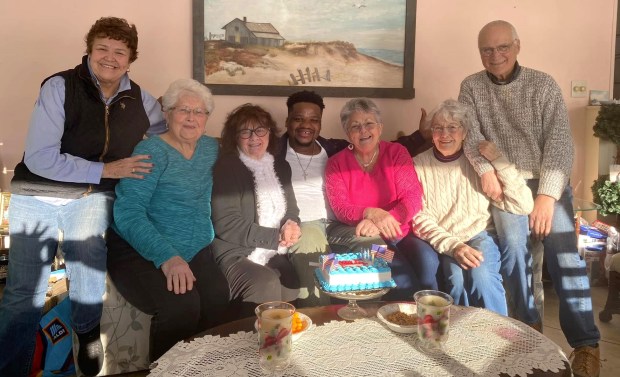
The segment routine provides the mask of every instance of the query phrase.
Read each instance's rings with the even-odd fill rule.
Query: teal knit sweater
[[[122,237],[139,253],[146,259],[152,261],[157,268],[173,256],[179,256],[189,262],[199,251],[210,244],[214,237],[214,232],[211,217],[212,170],[218,154],[217,140],[203,135],[198,141],[193,157],[187,160],[176,150],[156,135],[139,143],[134,150],[134,155],[141,154],[149,155],[154,166],[150,174],[145,174],[143,179],[123,178],[116,187],[116,200],[114,206],[114,219],[113,228]]]

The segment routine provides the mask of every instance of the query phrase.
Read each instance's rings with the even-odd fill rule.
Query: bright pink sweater
[[[364,172],[355,157],[353,152],[347,148],[331,157],[327,163],[325,175],[327,197],[334,213],[338,220],[348,225],[355,226],[363,219],[363,213],[366,208],[381,208],[389,212],[400,223],[404,236],[409,232],[413,216],[421,210],[423,191],[414,168],[412,160],[405,147],[399,144],[381,141],[377,163],[371,172]]]

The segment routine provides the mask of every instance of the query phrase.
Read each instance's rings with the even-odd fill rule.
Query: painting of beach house
[[[217,94],[241,94],[272,95],[296,90],[321,88],[323,95],[339,95],[343,89],[348,93],[367,96],[413,98],[413,50],[415,23],[415,0],[348,0],[338,1],[326,0],[304,1],[258,0],[250,2],[243,0],[194,0],[194,21],[203,21],[194,26],[194,76],[209,86]]]
[[[221,28],[225,30],[225,41],[233,45],[250,46],[255,45],[281,47],[284,43],[284,39],[272,24],[266,23],[247,22],[246,16],[241,20],[236,18]]]

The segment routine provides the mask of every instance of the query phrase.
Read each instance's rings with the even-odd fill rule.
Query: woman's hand
[[[294,221],[289,219],[285,222],[281,228],[280,233],[279,245],[282,246],[289,247],[293,245],[298,242],[301,235],[301,229],[299,226],[299,224]]]
[[[151,162],[145,162],[152,157],[148,155],[138,155],[126,158],[107,163],[105,163],[102,174],[102,178],[113,178],[117,179],[122,178],[130,178],[143,179],[145,174],[150,173],[153,166]]]
[[[388,212],[380,208],[367,208],[364,212],[364,218],[372,221],[378,229],[381,235],[386,239],[390,240],[394,240],[402,237],[402,231],[400,227],[400,223]]]
[[[174,256],[161,265],[161,269],[167,280],[167,288],[170,292],[174,290],[174,294],[183,294],[193,289],[193,283],[196,279],[187,262],[178,256]]]
[[[481,155],[491,162],[495,160],[500,157],[501,157],[501,153],[497,147],[493,142],[484,140],[479,143],[479,147],[478,148]]]
[[[377,227],[372,221],[368,219],[364,219],[357,224],[355,231],[356,236],[371,237],[372,237],[376,236],[380,234],[380,230]]]
[[[463,244],[462,246],[457,247],[453,254],[453,258],[457,261],[462,269],[467,270],[471,268],[475,268],[480,266],[481,262],[483,262],[483,257],[481,252],[467,245]]]

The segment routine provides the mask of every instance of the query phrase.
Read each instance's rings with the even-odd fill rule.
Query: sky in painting
[[[316,0],[312,1],[272,0],[204,0],[205,35],[224,33],[223,26],[234,19],[246,17],[248,22],[271,23],[287,41],[345,41],[353,43],[357,48],[382,49],[404,51],[405,8],[405,0]]]

